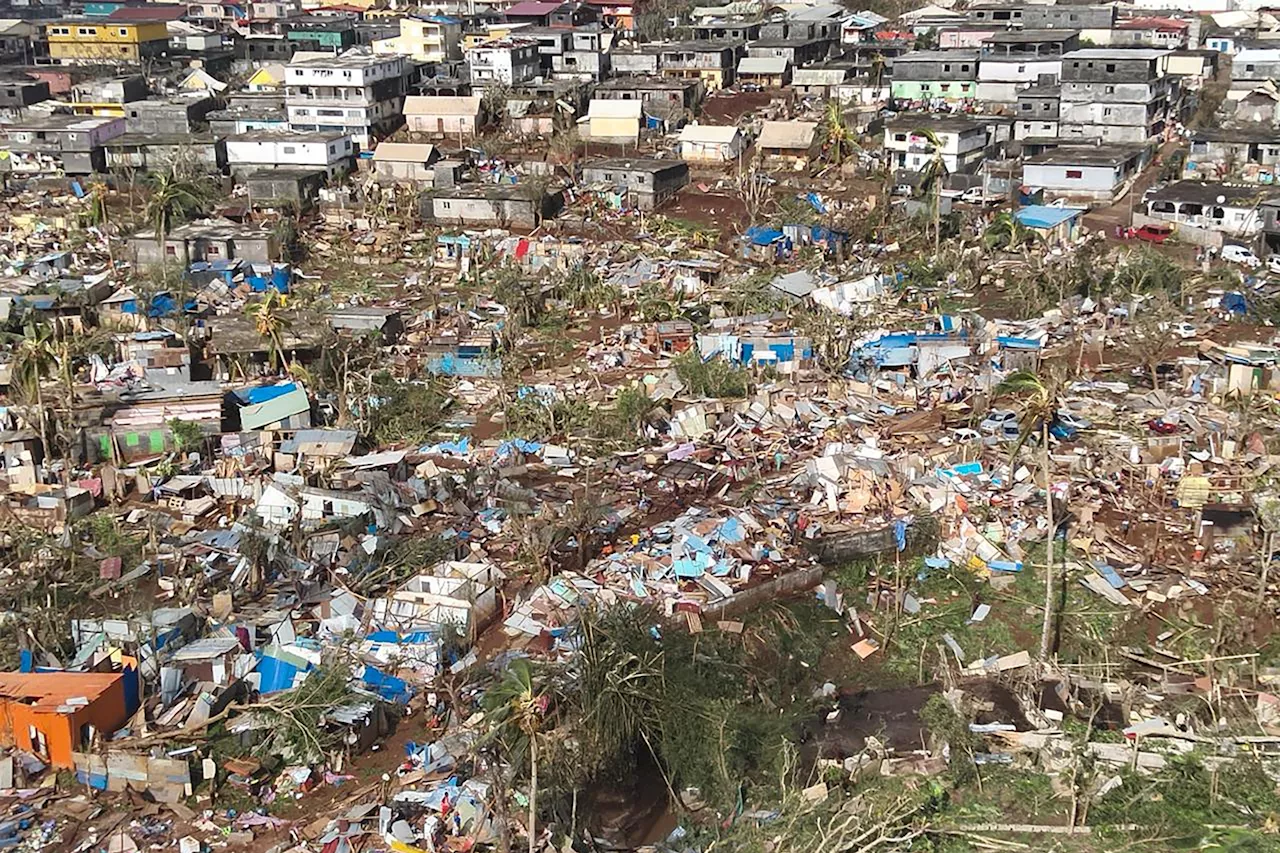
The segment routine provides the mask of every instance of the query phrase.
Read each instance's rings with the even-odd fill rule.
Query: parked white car
[[[1242,264],[1251,268],[1256,268],[1261,265],[1261,261],[1252,250],[1244,246],[1233,244],[1227,244],[1222,247],[1221,254],[1221,258],[1225,261]]]
[[[1268,271],[1276,274],[1280,274],[1280,254],[1273,254],[1268,257],[1266,263]]]

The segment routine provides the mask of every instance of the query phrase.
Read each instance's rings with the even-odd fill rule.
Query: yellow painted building
[[[444,16],[409,16],[400,19],[400,36],[373,41],[373,47],[375,54],[402,54],[422,62],[439,62],[461,59],[462,24],[460,20]]]
[[[55,62],[65,64],[88,64],[122,62],[133,63],[161,54],[169,43],[166,24],[162,22],[110,22],[103,20],[64,21],[49,22],[45,26],[50,58]]]

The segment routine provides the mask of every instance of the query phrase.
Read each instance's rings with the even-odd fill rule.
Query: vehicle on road
[[[1261,265],[1261,262],[1254,252],[1247,247],[1235,244],[1227,244],[1222,247],[1221,254],[1222,259],[1229,262],[1242,264],[1250,268],[1256,268]]]
[[[1159,244],[1166,242],[1173,235],[1173,229],[1169,226],[1148,224],[1140,227],[1134,233],[1135,238],[1141,240],[1152,243]]]

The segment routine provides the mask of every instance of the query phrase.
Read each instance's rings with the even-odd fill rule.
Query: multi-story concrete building
[[[1019,140],[1035,138],[1056,138],[1059,134],[1060,99],[1060,88],[1057,84],[1032,86],[1018,91],[1015,109],[1015,122],[1013,128],[1013,138]]]
[[[1243,101],[1253,90],[1269,81],[1280,79],[1280,49],[1273,48],[1240,50],[1232,61],[1230,86],[1226,97],[1232,101]]]
[[[893,98],[909,102],[952,101],[967,101],[976,99],[979,57],[978,51],[958,50],[954,51],[914,51],[893,59],[891,91]]]
[[[125,119],[117,117],[89,117],[70,115],[49,115],[16,121],[3,127],[6,139],[0,143],[0,149],[9,152],[10,169],[14,172],[32,174],[85,174],[106,170],[104,144],[125,133]]]
[[[1056,82],[1060,75],[1063,54],[1078,48],[1079,43],[1078,32],[1071,30],[1027,30],[1023,29],[994,33],[982,41],[977,93],[978,100],[989,103],[1012,104],[1016,102],[1019,90],[1038,84]]]
[[[377,56],[361,51],[354,50],[332,57],[319,57],[293,61],[286,68],[286,107],[290,127],[297,131],[348,133],[361,147],[369,147],[373,141],[394,131],[403,121],[402,109],[405,87],[406,59],[401,56]]]
[[[540,65],[537,42],[521,38],[508,38],[489,42],[468,49],[465,55],[470,67],[471,84],[481,87],[503,84],[509,86],[530,81],[537,77]]]
[[[745,43],[733,41],[719,42],[706,42],[689,41],[642,45],[642,52],[656,58],[656,70],[661,76],[679,79],[698,79],[703,82],[707,90],[711,91],[733,85],[738,61],[745,55]]]
[[[954,174],[975,174],[987,155],[989,143],[989,129],[983,121],[964,117],[917,114],[903,114],[885,124],[883,150],[894,168],[912,172],[919,172],[940,153],[947,172]],[[936,148],[921,131],[931,132],[938,141]]]
[[[52,96],[47,81],[33,79],[19,75],[10,76],[6,74],[0,77],[0,112],[10,116],[22,116],[26,108],[32,105],[47,100]]]
[[[44,25],[50,60],[60,64],[114,64],[118,63],[137,64],[142,60],[161,55],[168,46],[169,36],[164,22],[109,22],[100,20],[86,19],[82,20],[62,20]]]
[[[1134,143],[1143,142],[1162,133],[1172,110],[1177,93],[1176,81],[1166,73],[1170,51],[1147,49],[1104,49],[1093,48],[1074,51],[1063,56],[1059,134],[1065,139],[1097,139],[1105,141]]]
[[[227,164],[232,173],[239,176],[263,169],[279,168],[323,170],[330,176],[347,172],[354,161],[356,151],[352,138],[344,133],[285,133],[255,132],[229,137],[225,140]]]
[[[354,46],[356,41],[355,20],[349,17],[304,16],[290,20],[288,24],[287,39],[300,45],[300,50],[340,53]]]
[[[410,15],[399,20],[399,36],[375,41],[373,47],[375,54],[401,54],[420,62],[434,63],[459,60],[462,55],[461,46],[462,24],[461,19],[440,15]]]

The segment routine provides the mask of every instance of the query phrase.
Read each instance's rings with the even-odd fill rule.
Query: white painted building
[[[682,128],[679,140],[681,158],[689,162],[713,162],[720,163],[732,161],[741,155],[745,146],[743,135],[737,127],[732,125],[723,126],[692,124]]]
[[[286,108],[290,127],[295,131],[345,133],[363,148],[370,147],[373,141],[390,134],[402,123],[406,58],[399,55],[376,56],[354,48],[338,56],[310,56],[301,59],[295,58],[286,68]]]
[[[903,115],[885,125],[883,149],[894,168],[917,172],[925,168],[935,155],[934,146],[921,131],[932,131],[940,145],[942,159],[948,173],[973,173],[983,161],[988,143],[988,128],[983,122],[960,117]]]
[[[284,168],[293,169],[324,170],[330,177],[348,171],[356,152],[352,137],[341,133],[289,133],[255,132],[228,137],[225,141],[228,166],[233,174],[241,175],[264,169]]]
[[[1062,57],[990,57],[984,56],[978,68],[977,100],[988,103],[1011,104],[1015,103],[1020,90],[1036,85],[1046,75],[1056,80],[1062,73]]]
[[[466,51],[466,58],[469,62],[472,84],[478,86],[489,86],[497,84],[513,85],[530,81],[538,76],[539,62],[537,42],[529,39],[510,38],[486,43],[474,47]]]

